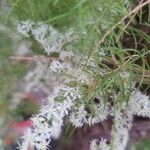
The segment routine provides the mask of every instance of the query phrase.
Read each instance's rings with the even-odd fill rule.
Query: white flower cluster
[[[77,100],[75,99],[80,98],[80,94],[76,92],[76,89],[62,86],[55,89],[55,91],[53,91],[53,95],[49,96],[47,99],[48,104],[42,107],[39,114],[31,118],[33,124],[31,128],[26,130],[23,137],[22,136],[23,140],[22,144],[20,144],[20,150],[26,150],[30,147],[29,146],[33,148],[34,147],[39,150],[46,150],[52,138],[57,139],[59,136],[61,132],[61,129],[63,125],[63,120],[64,116],[68,115],[69,112],[73,104],[74,100]],[[65,98],[63,102],[56,101],[55,99],[59,94],[59,92],[66,91],[66,89],[68,89],[67,94],[63,92],[62,94],[66,97],[63,98]]]
[[[58,138],[61,132],[61,128],[63,123],[63,117],[65,114],[67,110],[63,109],[61,105],[63,104],[59,103],[50,103],[53,105],[47,105],[42,108],[39,114],[31,119],[33,124],[33,126],[30,130],[32,131],[30,132],[25,132],[23,138],[23,143],[21,144],[20,149],[28,149],[29,146],[34,147],[39,150],[45,150],[49,143],[52,138]],[[31,134],[32,135],[30,139],[28,140],[27,136],[31,136],[27,134]],[[24,144],[25,143],[27,144]]]
[[[97,140],[98,139],[93,139],[90,144],[90,149],[93,150],[111,150],[107,143],[106,144],[106,139],[101,139],[101,141]]]
[[[32,21],[28,20],[24,21],[21,21],[18,25],[17,29],[19,33],[20,33],[26,37],[29,37],[29,33],[32,27]]]
[[[108,149],[110,150],[110,148],[112,149],[119,150],[123,150],[125,149],[128,142],[129,137],[128,133],[130,128],[131,128],[132,123],[132,119],[133,115],[131,115],[127,108],[128,108],[127,105],[123,104],[121,108],[120,104],[119,106],[114,108],[114,115],[113,113],[114,119],[114,123],[112,127],[112,138],[111,143],[110,145],[106,144],[106,139],[104,143],[104,140],[103,140],[98,143],[103,143],[104,146],[100,145],[102,144],[96,144],[99,142],[92,141],[90,146],[91,150],[104,150]]]
[[[128,133],[130,129],[131,128],[133,115],[132,116],[128,110],[128,106],[127,108],[125,104],[123,104],[121,108],[119,105],[116,109],[115,107],[114,118],[114,126],[112,130],[112,147],[117,150],[123,150],[125,149],[128,142],[129,137]]]
[[[140,91],[137,90],[133,92],[130,98],[129,104],[130,110],[134,115],[142,116],[145,117],[149,117],[150,119],[150,97],[145,95],[140,92]]]
[[[60,61],[56,60],[52,61],[52,63],[50,65],[50,71],[55,72],[60,72],[64,70],[69,70],[71,68],[69,63],[64,63],[66,62],[61,63]]]
[[[86,106],[82,105],[78,108],[79,107],[75,107],[73,112],[71,114],[69,120],[75,127],[82,127],[83,125],[86,121],[86,119],[87,111],[85,111],[85,107]]]
[[[129,137],[129,130],[130,130],[132,126],[133,116],[136,115],[144,117],[150,117],[150,97],[143,94],[138,90],[134,89],[130,96],[129,101],[128,103],[123,103],[121,107],[120,105],[114,108],[113,107],[114,115],[113,113],[114,118],[114,122],[112,130],[112,140],[110,145],[112,146],[112,149],[119,150],[125,150],[126,147],[128,143]],[[98,149],[99,145],[95,144],[97,143],[96,141],[92,141],[91,144],[91,150],[106,150],[105,148],[100,148]]]
[[[30,20],[26,20],[28,21],[23,21],[19,23],[18,28],[18,32],[22,34],[27,37],[31,36],[32,34],[36,40],[42,45],[44,49],[47,53],[48,54],[52,53],[53,52],[59,52],[62,48],[62,47],[64,44],[65,37],[64,37],[59,33],[61,32],[59,32],[51,26],[47,26],[49,25],[42,23],[44,22],[35,23]]]
[[[67,59],[71,59],[74,55],[75,54],[71,51],[61,51],[60,54],[60,56],[59,56],[62,61],[65,61]]]
[[[105,104],[102,102],[98,103],[100,104],[94,104],[93,108],[94,114],[95,112],[94,116],[91,112],[87,112],[91,110],[87,110],[85,105],[83,104],[78,105],[80,106],[75,106],[73,109],[73,110],[70,115],[69,119],[72,124],[76,127],[81,127],[85,124],[89,124],[90,126],[94,124],[105,120],[105,118],[106,120],[109,113],[110,113],[109,104]]]
[[[89,84],[90,82],[89,76],[84,72],[80,69],[76,69],[74,72],[73,70],[70,72],[73,77],[71,80],[74,81],[76,81],[80,83],[84,83]]]
[[[43,22],[40,22],[36,23],[30,20],[25,20],[27,21],[22,21],[19,23],[17,28],[18,32],[22,34],[23,36],[28,37],[33,36],[43,47],[45,51],[48,55],[54,52],[62,52],[64,44],[67,43],[71,43],[72,41],[76,41],[80,36],[77,35],[80,33],[75,33],[73,28],[69,29],[65,32],[63,34],[51,26],[48,25]],[[81,30],[80,34],[85,35],[86,33],[82,31]],[[72,55],[72,52],[66,52],[68,53],[67,56]],[[65,53],[61,54],[64,55],[65,55]]]

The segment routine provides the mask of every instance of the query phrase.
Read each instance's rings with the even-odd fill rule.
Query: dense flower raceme
[[[97,105],[95,104],[93,108],[95,113],[97,114],[95,116],[91,116],[93,115],[91,114],[86,110],[86,106],[83,104],[82,104],[79,106],[77,107],[76,105],[73,109],[73,112],[70,113],[69,119],[72,124],[76,127],[81,127],[86,123],[90,125],[92,125],[96,123],[100,122],[106,119],[110,111],[109,105],[107,104],[106,106],[105,104],[101,102],[101,103]]]
[[[83,65],[85,65],[87,61],[88,57],[86,56],[80,60],[80,64],[78,64],[79,60],[73,52],[65,49],[64,50],[63,46],[66,42],[70,42],[70,41],[78,38],[74,37],[72,39],[73,33],[73,29],[63,34],[57,31],[56,29],[41,22],[39,23],[35,23],[29,20],[19,23],[18,27],[18,31],[27,37],[33,36],[43,47],[46,53],[49,55],[54,52],[59,53],[59,58],[55,60],[50,61],[45,65],[49,71],[49,73],[44,72],[44,73],[38,75],[38,71],[43,70],[41,65],[42,65],[39,61],[41,67],[37,68],[34,73],[29,73],[25,80],[33,80],[35,82],[30,89],[37,83],[39,83],[41,76],[47,74],[47,78],[51,78],[50,82],[55,83],[56,81],[53,81],[53,77],[57,76],[57,84],[52,86],[54,90],[46,100],[46,105],[43,106],[38,114],[31,119],[33,124],[31,128],[26,130],[24,134],[22,142],[20,146],[20,150],[25,150],[29,147],[35,147],[39,150],[45,150],[48,146],[52,138],[58,138],[61,133],[61,131],[63,124],[63,119],[65,116],[69,118],[69,120],[76,128],[81,127],[85,124],[92,125],[107,119],[107,116],[113,116],[114,120],[112,131],[112,139],[110,145],[108,144],[106,139],[102,139],[101,141],[96,140],[92,140],[90,145],[91,150],[109,150],[113,149],[118,150],[124,150],[128,142],[128,132],[131,128],[132,124],[133,115],[136,115],[150,117],[150,101],[148,96],[144,95],[139,91],[135,89],[132,89],[131,94],[128,101],[117,105],[113,105],[108,101],[103,101],[103,99],[99,93],[91,98],[97,97],[99,100],[98,104],[95,102],[89,103],[85,101],[86,97],[85,87],[91,87],[95,80],[93,71],[99,69],[95,63],[93,57],[88,64],[92,69],[87,72],[83,71]],[[126,81],[124,86],[128,88],[126,84],[129,74],[125,72],[119,75]],[[99,53],[99,62],[106,55],[103,49]],[[118,99],[120,97],[115,93],[109,93],[112,98]],[[102,68],[99,73],[103,77],[106,72]],[[89,104],[92,105],[92,112],[89,106]],[[36,79],[34,80],[34,74],[35,74]],[[126,93],[130,92],[127,89]]]
[[[119,104],[119,106],[114,108],[114,122],[112,132],[112,136],[113,138],[110,145],[112,146],[112,149],[119,150],[123,150],[125,149],[128,142],[129,136],[129,130],[131,129],[132,125],[133,115],[136,115],[144,117],[149,117],[150,119],[150,97],[142,94],[143,93],[138,90],[134,89],[130,96],[129,101],[127,104],[123,103],[121,107]],[[106,141],[104,140],[99,142],[97,139],[91,141],[91,150],[104,150],[104,146],[105,146],[108,148],[105,149],[110,149],[110,146],[108,145],[106,146],[106,145]],[[102,142],[103,144],[100,143]]]
[[[53,95],[52,95],[47,98],[47,102],[48,104],[42,107],[39,114],[31,118],[33,124],[32,128],[26,130],[24,135],[23,138],[23,142],[20,146],[20,149],[24,150],[28,149],[29,146],[34,147],[35,147],[40,150],[42,149],[42,150],[46,149],[49,143],[52,138],[58,138],[61,132],[61,129],[63,125],[63,120],[64,116],[68,115],[69,111],[74,103],[74,101],[80,98],[80,94],[76,92],[76,89],[74,88],[70,88],[69,90],[69,87],[61,86],[63,87],[58,87],[53,91]],[[62,95],[64,95],[64,99],[63,102],[61,102],[54,100],[62,91]],[[67,96],[66,94],[67,91]]]
[[[48,25],[41,22],[36,23],[31,21],[32,20],[26,20],[28,21],[23,21],[18,24],[18,32],[27,37],[33,36],[43,47],[45,51],[48,55],[52,53],[53,52],[58,52],[62,51],[64,44],[68,42],[72,42],[72,41],[77,39],[77,36],[73,29],[68,29],[65,33],[61,33],[51,26],[48,26]],[[67,56],[72,55],[70,51],[67,55]],[[87,34],[85,33],[84,33],[82,34]]]
[[[35,38],[44,48],[47,53],[50,53],[56,51],[60,51],[61,47],[62,46],[64,41],[63,42],[64,37],[59,34],[59,32],[58,32],[53,28],[48,26],[48,25],[41,23],[36,24],[36,25],[35,27],[35,23],[31,22],[33,21],[27,20],[29,21],[22,21],[18,26],[18,31],[24,35],[24,36],[29,37],[29,32],[31,32],[31,33]]]

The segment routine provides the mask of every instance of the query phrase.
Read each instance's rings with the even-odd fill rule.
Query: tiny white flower
[[[75,77],[75,81],[83,83],[89,84],[89,79],[87,75],[81,70],[76,70],[73,75]]]
[[[70,97],[72,100],[81,99],[81,95],[79,91],[79,87],[73,87],[65,86],[60,88],[62,89],[60,90],[64,91],[64,97],[70,96]]]
[[[70,51],[61,51],[60,54],[60,56],[59,56],[62,61],[63,59],[63,61],[67,59],[65,58],[71,59],[74,55],[74,53]]]
[[[98,150],[98,140],[96,139],[92,139],[90,143],[90,150]]]
[[[70,65],[66,63],[61,63],[60,61],[56,60],[55,60],[51,62],[50,67],[50,71],[55,72],[61,72],[61,71],[70,69]]]
[[[56,60],[52,61],[51,65],[50,66],[50,70],[54,72],[56,72],[61,69],[62,69],[62,65],[58,60],[54,61]]]
[[[86,115],[87,115],[87,111],[85,111],[85,106],[83,105],[80,106],[75,108],[72,113],[71,113],[69,117],[69,121],[76,127],[82,127],[84,124],[85,123],[87,122]]]
[[[34,145],[34,137],[30,128],[29,128],[24,131],[24,135],[22,137],[23,140],[19,147],[20,150],[27,150],[30,146],[33,147]]]
[[[92,139],[92,141],[90,143],[90,150],[110,150],[110,146],[106,143],[106,139],[101,139],[100,141],[96,139]]]
[[[26,20],[28,21],[22,21],[18,24],[17,31],[26,37],[29,37],[29,34],[28,34],[31,29],[33,24],[31,20]]]

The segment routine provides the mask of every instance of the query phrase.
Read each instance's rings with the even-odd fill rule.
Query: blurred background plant
[[[21,133],[23,129],[30,125],[30,121],[25,121],[28,115],[30,116],[31,114],[36,112],[38,105],[33,101],[34,97],[29,96],[24,93],[21,94],[22,90],[23,92],[22,80],[27,71],[28,65],[27,63],[21,62],[22,63],[15,62],[11,60],[11,56],[16,55],[20,56],[32,53],[28,50],[30,50],[30,46],[31,44],[25,40],[21,40],[21,39],[20,35],[16,33],[15,22],[14,18],[10,18],[6,24],[6,17],[10,7],[5,1],[0,1],[0,129],[0,135],[1,139],[0,140],[1,142],[0,149],[11,149],[11,147],[14,143],[14,141],[17,137]],[[19,104],[19,101],[21,101],[21,104]],[[16,105],[18,104],[19,106]]]

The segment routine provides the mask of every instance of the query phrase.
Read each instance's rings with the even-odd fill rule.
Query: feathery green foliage
[[[42,0],[9,0],[9,3],[11,6],[10,12],[8,14],[8,19],[10,14],[14,14],[20,20],[30,20],[39,22],[40,21],[52,25],[62,32],[69,28],[73,28],[80,35],[81,39],[74,43],[70,43],[74,46],[75,51],[78,51],[79,55],[83,55],[86,54],[89,58],[89,60],[94,59],[99,67],[110,72],[105,77],[101,77],[100,72],[95,72],[93,68],[88,68],[88,61],[86,66],[84,66],[85,70],[89,72],[93,72],[92,75],[95,79],[95,87],[92,88],[92,92],[95,95],[91,95],[92,99],[100,90],[104,91],[110,87],[115,92],[117,87],[121,92],[121,101],[127,99],[125,95],[125,88],[123,84],[123,80],[120,76],[120,72],[127,71],[130,73],[129,88],[132,80],[138,80],[140,86],[145,78],[144,75],[146,68],[149,68],[149,64],[146,59],[149,54],[149,49],[144,45],[143,50],[138,49],[138,45],[143,43],[138,43],[139,38],[149,43],[149,36],[142,31],[129,25],[128,23],[133,24],[136,22],[135,16],[138,15],[142,23],[142,14],[141,12],[142,8],[137,10],[135,14],[131,14],[131,9],[132,1],[106,0],[80,0],[82,1],[74,0]],[[122,43],[125,34],[133,37],[133,43],[130,44],[129,48],[126,48]],[[100,50],[104,50],[107,55],[104,62],[99,62],[98,58]],[[127,18],[127,23],[125,23],[123,18]],[[118,82],[116,83],[117,78],[121,79]],[[138,71],[133,68],[137,67]],[[105,63],[109,61],[109,64]]]

